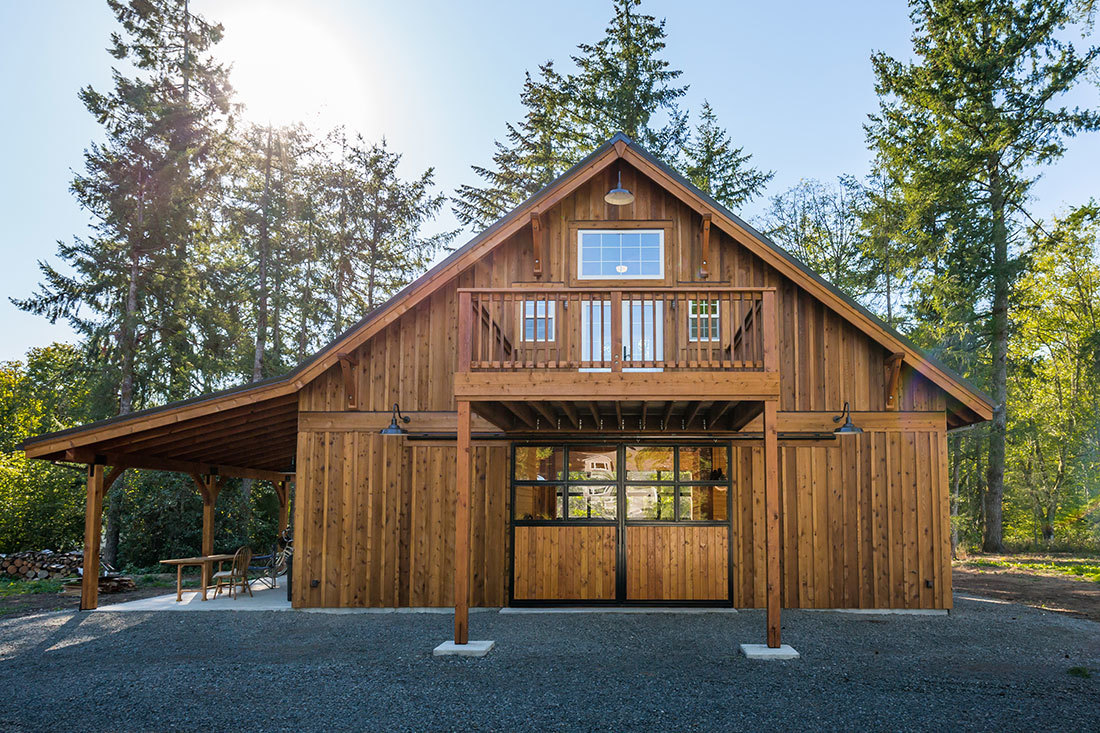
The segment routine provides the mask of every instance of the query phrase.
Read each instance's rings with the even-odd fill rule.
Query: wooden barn
[[[455,607],[455,642],[466,643],[469,606],[617,604],[712,605],[767,609],[767,644],[779,646],[779,608],[951,608],[947,431],[992,418],[991,401],[628,139],[619,135],[457,251],[286,376],[29,440],[28,457],[88,464],[85,579],[95,578],[103,501],[113,479],[128,466],[190,472],[206,502],[204,554],[212,552],[213,509],[221,479],[236,476],[275,481],[284,505],[293,504],[295,607]],[[95,581],[85,583],[84,608],[97,605]]]

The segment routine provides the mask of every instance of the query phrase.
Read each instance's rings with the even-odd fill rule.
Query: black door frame
[[[624,441],[621,436],[595,435],[581,439],[565,439],[541,441],[513,441],[510,448],[509,475],[510,500],[509,507],[509,533],[510,537],[508,593],[509,606],[672,606],[695,607],[731,607],[733,602],[733,564],[734,548],[733,523],[734,464],[731,440],[693,440],[643,439]],[[626,531],[630,526],[666,526],[678,524],[692,526],[724,526],[727,530],[727,598],[715,600],[627,600]],[[516,526],[616,526],[616,561],[615,598],[594,600],[568,599],[515,599],[514,594],[515,566],[515,530]],[[723,521],[712,520],[679,522],[679,486],[716,485],[714,481],[678,482],[680,452],[673,450],[673,482],[645,481],[627,482],[625,472],[625,451],[627,447],[639,445],[657,447],[702,447],[723,446],[727,452],[727,519]],[[596,485],[612,483],[607,481],[568,482],[568,447],[602,445],[616,447],[616,518],[611,520],[571,519],[537,520],[515,518],[516,485],[548,485],[563,488],[563,511],[568,511],[568,486],[572,483]],[[626,489],[627,485],[673,485],[675,520],[628,520],[626,516]],[[515,480],[516,448],[521,446],[561,447],[566,449],[562,456],[565,479],[549,481],[519,481]]]

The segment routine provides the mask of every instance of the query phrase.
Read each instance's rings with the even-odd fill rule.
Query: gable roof
[[[168,422],[181,422],[246,403],[278,398],[297,391],[337,363],[339,354],[354,350],[529,223],[531,213],[548,210],[615,161],[623,159],[650,177],[696,212],[712,214],[712,223],[777,271],[786,276],[889,351],[904,353],[907,362],[975,416],[970,422],[992,419],[993,400],[956,373],[916,347],[913,343],[782,248],[634,142],[620,133],[434,266],[285,375],[28,439],[22,444],[30,457],[48,456],[60,450],[138,431],[141,425],[155,416],[172,416]]]

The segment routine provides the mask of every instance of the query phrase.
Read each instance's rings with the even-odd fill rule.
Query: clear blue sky
[[[469,165],[486,162],[505,122],[520,116],[518,97],[524,72],[551,58],[564,64],[578,42],[598,40],[610,15],[610,2],[563,0],[552,4],[514,1],[445,3],[420,0],[376,1],[191,0],[193,9],[227,26],[223,55],[235,65],[241,97],[257,117],[281,121],[292,114],[320,126],[340,121],[372,138],[386,137],[395,151],[403,152],[407,176],[433,165],[445,191],[472,180]],[[828,179],[840,173],[865,174],[868,162],[861,125],[876,105],[869,56],[873,49],[908,57],[910,28],[905,4],[899,0],[764,3],[647,0],[645,10],[667,20],[668,58],[691,87],[686,104],[694,110],[707,97],[736,141],[753,154],[756,165],[777,171],[767,195],[777,194],[804,178]],[[0,207],[3,266],[0,270],[0,360],[19,358],[30,347],[73,338],[68,327],[17,311],[6,299],[28,295],[39,279],[35,260],[55,258],[55,242],[87,232],[87,219],[67,192],[73,169],[80,168],[82,151],[100,133],[75,96],[82,85],[109,86],[111,59],[104,49],[115,23],[104,2],[97,0],[1,0],[0,5],[0,142]],[[1100,195],[1100,133],[1073,139],[1067,157],[1047,172],[1035,191],[1034,211],[1043,216]],[[1097,86],[1075,93],[1076,104],[1098,105]],[[750,219],[763,211],[767,200],[757,201],[742,213]]]

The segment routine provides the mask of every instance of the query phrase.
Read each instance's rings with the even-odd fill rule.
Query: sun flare
[[[305,4],[285,2],[264,2],[214,6],[209,17],[225,24],[225,37],[218,47],[218,55],[232,65],[231,78],[238,100],[245,105],[245,117],[257,123],[286,124],[301,122],[313,129],[323,129],[341,124],[360,129],[369,126],[371,93],[366,64],[343,29],[331,27]]]

